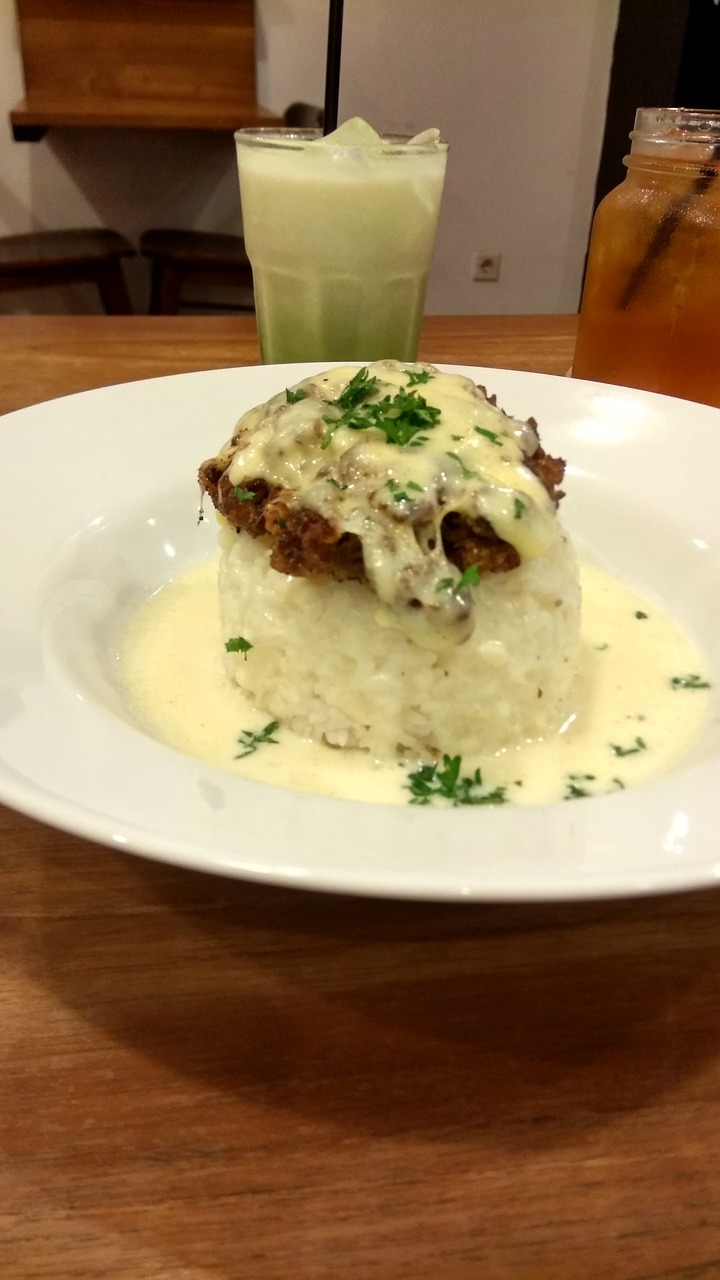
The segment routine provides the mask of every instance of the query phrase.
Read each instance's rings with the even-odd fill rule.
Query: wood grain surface
[[[711,892],[628,902],[503,907],[375,902],[226,881],[117,854],[0,808],[0,1275],[3,1280],[479,1280],[716,1280],[720,1275],[720,898]],[[105,382],[256,359],[252,323],[247,320],[95,318],[89,321],[31,318],[0,322],[0,377],[7,406]],[[572,352],[572,320],[525,318],[433,320],[427,324],[422,349],[429,358],[565,370]]]
[[[107,317],[99,324],[97,316],[0,316],[0,413],[69,393],[130,380],[204,369],[258,363],[259,354],[255,321],[253,316],[213,317]],[[575,316],[427,317],[421,337],[421,358],[451,363],[464,363],[563,374],[571,364],[577,320]]]

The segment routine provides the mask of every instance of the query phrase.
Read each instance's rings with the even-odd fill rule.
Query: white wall
[[[427,309],[434,313],[573,312],[578,303],[604,121],[610,65],[619,0],[376,0],[345,0],[344,49],[341,80],[340,118],[361,114],[377,127],[411,133],[435,124],[450,143],[445,195]],[[280,111],[288,98],[323,94],[327,0],[262,0],[260,11],[264,47],[272,54],[259,64],[259,92],[266,105]],[[503,254],[498,283],[471,282],[469,265],[475,251]]]
[[[359,0],[346,0],[340,118],[358,113],[380,128],[414,132],[431,124],[439,126],[451,145],[444,204],[427,309],[436,313],[570,312],[577,306],[604,116],[618,0]],[[204,133],[115,130],[52,130],[40,144],[13,144],[6,113],[23,92],[13,0],[0,0],[0,233],[79,225],[111,225],[135,240],[144,227],[163,225],[232,231],[241,229],[231,137]],[[323,101],[327,0],[257,0],[259,99],[278,114],[294,99]],[[477,250],[503,254],[499,282],[478,284],[470,280],[470,257]],[[37,309],[39,296],[48,310],[48,295],[0,295],[0,310]],[[133,263],[132,281],[138,308],[146,303],[146,264]],[[60,308],[68,296],[52,300]]]

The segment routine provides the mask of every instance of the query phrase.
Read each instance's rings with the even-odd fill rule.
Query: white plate
[[[37,818],[112,846],[205,871],[310,888],[397,897],[469,900],[545,900],[648,893],[712,885],[720,878],[720,845],[715,808],[720,787],[720,725],[716,701],[704,733],[672,774],[635,789],[576,802],[489,810],[433,810],[338,801],[246,781],[170,750],[133,727],[114,681],[112,658],[120,628],[133,606],[188,564],[211,553],[215,539],[214,520],[197,526],[197,463],[216,452],[244,410],[321,366],[293,365],[187,374],[93,391],[17,411],[0,420],[0,471],[5,481],[0,523],[0,800]],[[662,605],[689,629],[704,650],[712,671],[720,668],[720,510],[716,495],[720,461],[720,411],[655,395],[547,376],[465,367],[458,369],[487,386],[511,414],[537,417],[546,449],[569,459],[564,521],[570,530],[605,565]]]

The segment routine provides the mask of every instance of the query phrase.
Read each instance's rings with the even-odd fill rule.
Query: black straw
[[[716,143],[712,149],[710,158],[714,164],[701,167],[699,175],[684,193],[674,199],[658,223],[642,258],[636,265],[625,283],[619,302],[619,310],[628,310],[638,291],[642,288],[656,261],[663,255],[680,223],[692,204],[717,180],[718,172],[714,166],[720,159],[720,144]]]
[[[326,135],[337,128],[338,117],[339,88],[343,14],[343,0],[330,0],[327,49],[323,133]]]

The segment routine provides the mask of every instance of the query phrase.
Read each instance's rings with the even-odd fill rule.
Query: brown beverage
[[[720,406],[720,113],[672,109],[641,109],[637,114],[625,181],[605,198],[595,213],[573,371],[574,376],[657,391]]]

